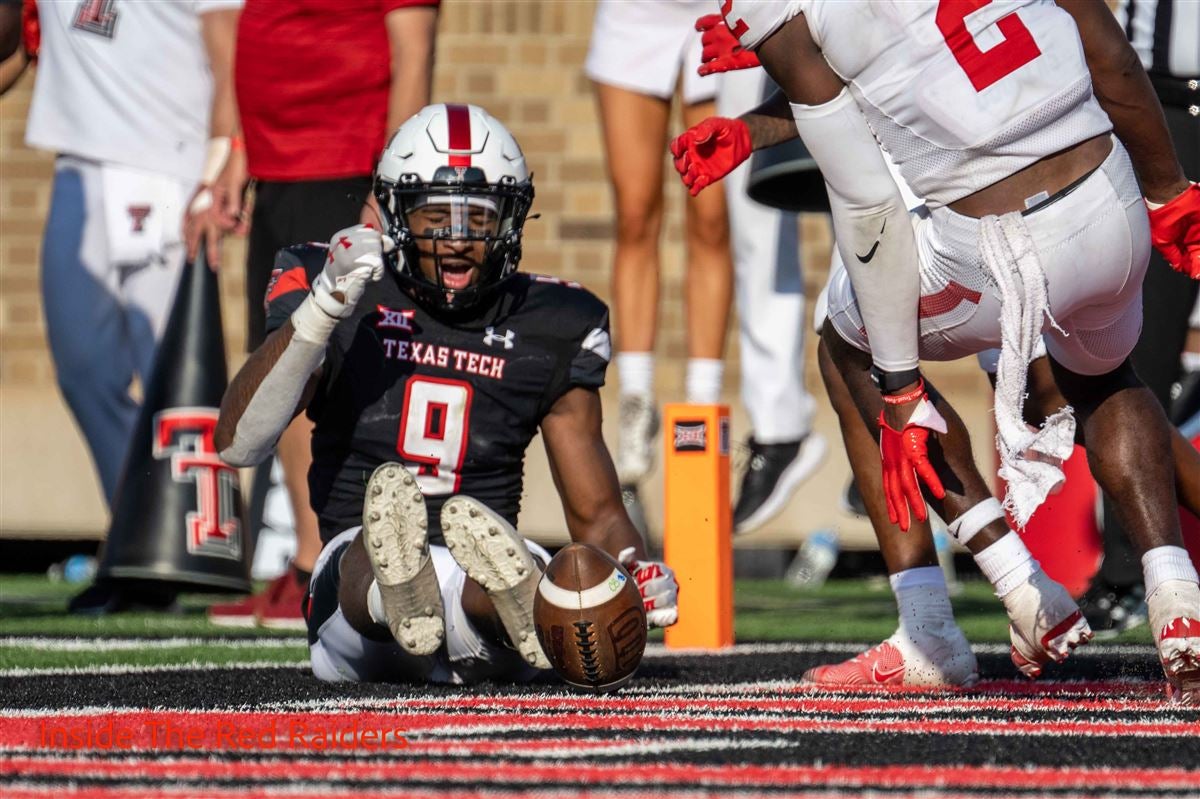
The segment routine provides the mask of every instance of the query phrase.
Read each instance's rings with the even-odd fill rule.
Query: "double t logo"
[[[218,414],[214,408],[176,408],[162,411],[154,415],[154,439],[153,454],[156,459],[170,459],[172,480],[182,483],[194,483],[196,488],[196,511],[189,511],[186,516],[187,550],[190,554],[237,559],[241,552],[241,535],[240,520],[235,514],[237,505],[235,498],[239,487],[237,470],[220,460],[214,445],[213,436]]]

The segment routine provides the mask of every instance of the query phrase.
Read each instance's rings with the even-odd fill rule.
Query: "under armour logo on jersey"
[[[380,315],[380,319],[376,324],[376,328],[381,328],[399,329],[411,332],[413,329],[412,322],[415,312],[414,310],[397,310],[378,305],[377,310]]]
[[[515,346],[515,332],[511,330],[506,330],[503,335],[498,335],[495,331],[495,327],[489,326],[485,328],[485,335],[483,339],[483,343],[488,346],[492,346],[495,342],[502,342],[506,350],[511,349]]]

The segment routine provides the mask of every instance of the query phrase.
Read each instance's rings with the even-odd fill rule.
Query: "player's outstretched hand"
[[[927,448],[928,439],[931,432],[947,433],[947,424],[928,397],[923,382],[912,393],[897,397],[884,397],[886,405],[879,418],[881,433],[880,442],[883,486],[890,521],[906,532],[910,526],[910,509],[918,521],[925,521],[927,517],[926,505],[918,483],[918,479],[926,484],[933,496],[940,499],[945,496],[944,488],[929,459]],[[888,419],[888,411],[903,414],[906,407],[912,409],[908,419],[896,429]]]
[[[678,621],[678,584],[674,573],[664,562],[636,560],[634,547],[629,547],[619,553],[618,560],[632,575],[642,597],[649,627],[669,627]]]
[[[753,150],[749,129],[742,120],[720,117],[710,117],[690,128],[671,142],[670,149],[674,159],[674,164],[690,194],[694,197],[707,186],[720,180],[748,158]]]
[[[727,26],[721,14],[710,14],[700,17],[696,22],[695,27],[701,34],[702,51],[701,58],[702,63],[698,70],[700,76],[761,66],[756,54],[750,50],[745,50]]]
[[[1200,279],[1200,184],[1193,183],[1189,188],[1165,204],[1149,211],[1151,235],[1153,244],[1174,269],[1196,279]]]
[[[344,318],[350,314],[369,283],[378,281],[383,277],[384,254],[395,249],[394,241],[373,226],[360,224],[338,231],[331,239],[324,269],[314,282],[313,295],[321,309],[333,317]]]

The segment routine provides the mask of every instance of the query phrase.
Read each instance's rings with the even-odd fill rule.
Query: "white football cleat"
[[[469,497],[455,495],[443,505],[441,516],[442,532],[450,553],[471,579],[482,587],[492,602],[513,646],[527,663],[539,669],[550,669],[551,665],[537,639],[533,613],[534,600],[541,573],[523,539],[509,523],[485,505]]]
[[[394,638],[405,651],[414,655],[428,655],[437,651],[446,636],[441,591],[430,554],[427,535],[428,521],[424,498],[411,473],[399,463],[385,463],[376,469],[367,484],[363,515],[363,543],[378,587],[388,624]]]
[[[1181,580],[1166,580],[1147,599],[1150,622],[1161,662],[1168,681],[1167,693],[1170,698],[1185,704],[1200,704],[1200,586],[1192,582]]]
[[[1063,662],[1076,647],[1087,643],[1093,636],[1092,630],[1076,604],[1065,589],[1038,567],[1028,580],[1011,591],[1002,599],[1010,619],[1011,660],[1024,675],[1032,679],[1042,674],[1044,664],[1052,660],[1057,663]]]
[[[885,686],[938,687],[971,686],[979,680],[976,659],[962,631],[952,620],[938,625],[926,625],[918,632],[901,627],[882,643],[846,661],[814,667],[803,674],[802,681],[827,688]]]
[[[635,485],[645,479],[653,467],[657,435],[660,425],[659,413],[651,396],[632,394],[619,397],[619,428],[616,466],[620,485]]]

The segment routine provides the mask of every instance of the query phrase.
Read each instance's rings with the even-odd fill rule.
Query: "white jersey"
[[[803,12],[812,35],[831,67],[845,80],[879,140],[911,187],[932,206],[944,205],[992,185],[1040,159],[1112,129],[1111,122],[1092,95],[1090,75],[1074,20],[1050,0],[988,0],[972,3],[944,0],[796,0],[781,3],[759,0],[735,0],[726,18],[735,31],[742,21],[744,45],[758,44],[791,17]]]
[[[239,8],[243,0],[174,0],[170,2],[135,2],[131,0],[59,0],[38,3],[42,38],[35,88],[26,131],[26,141],[29,146],[171,175],[189,181],[199,180],[204,160],[212,96],[212,80],[201,32],[200,15],[210,11]]]

